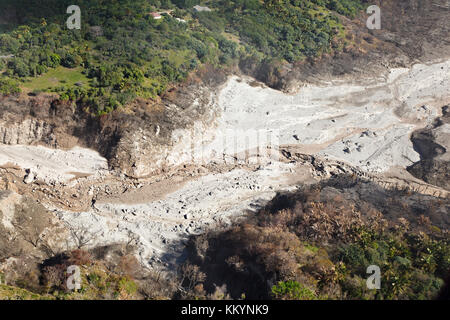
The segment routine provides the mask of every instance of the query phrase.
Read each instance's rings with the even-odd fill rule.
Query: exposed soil
[[[441,187],[450,190],[450,119],[449,106],[444,106],[442,110],[443,115],[435,119],[433,124],[423,129],[414,132],[411,138],[415,149],[420,155],[420,161],[408,167],[408,171],[415,176],[427,182]]]

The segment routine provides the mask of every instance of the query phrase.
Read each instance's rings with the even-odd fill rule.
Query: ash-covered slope
[[[369,32],[365,26],[365,14],[354,21],[346,20],[350,44],[340,53],[309,59],[298,64],[286,63],[280,64],[243,59],[239,65],[226,71],[209,66],[201,68],[184,82],[167,90],[159,100],[138,99],[107,115],[94,116],[83,111],[84,104],[64,101],[54,95],[43,94],[0,97],[0,159],[0,190],[13,190],[47,207],[62,226],[70,231],[63,243],[69,251],[80,246],[85,250],[98,248],[106,255],[115,245],[130,247],[141,266],[174,269],[186,260],[186,240],[223,227],[233,227],[249,210],[251,215],[257,212],[280,191],[290,191],[313,184],[319,190],[315,198],[334,204],[338,196],[345,199],[345,205],[330,216],[322,215],[314,222],[304,224],[309,236],[316,240],[342,222],[339,215],[354,205],[364,214],[375,208],[392,221],[403,218],[413,224],[412,231],[423,230],[419,223],[427,224],[428,231],[448,240],[448,133],[447,112],[438,120],[442,106],[449,104],[450,62],[448,58],[448,10],[434,5],[437,1],[382,1],[383,30]],[[272,153],[277,159],[263,158],[257,145],[248,145],[241,132],[276,132],[280,148]],[[329,259],[300,245],[287,252],[304,252],[320,268],[330,266]],[[239,277],[255,271],[254,278],[265,290],[274,278],[251,265]],[[283,256],[285,240],[269,237],[257,243],[273,248]],[[440,281],[417,272],[413,281],[432,286],[434,292]],[[211,292],[217,275],[210,260],[201,267],[211,273],[205,284]],[[239,260],[222,259],[219,245],[216,253],[227,268],[240,268]],[[396,266],[408,263],[401,254],[392,257],[389,263]],[[281,214],[271,222],[287,227],[285,217]],[[67,150],[75,146],[96,149],[100,155],[83,149]],[[15,253],[7,252],[4,261],[14,261]],[[352,272],[348,284],[356,290],[355,279]],[[32,263],[41,263],[44,257],[41,252]],[[233,298],[241,294],[239,286],[232,291]],[[248,153],[252,156],[239,163],[239,157]],[[198,163],[192,152],[205,156]],[[287,267],[304,263],[303,257]],[[404,169],[409,165],[416,179]],[[366,239],[362,228],[356,236]],[[329,274],[334,277],[336,269],[334,265]],[[46,235],[40,228],[36,237]],[[251,293],[257,298],[260,287]],[[268,229],[271,235],[278,236],[278,232]],[[56,247],[57,254],[66,249]],[[201,134],[192,136],[193,129]],[[433,263],[425,268],[437,268]]]

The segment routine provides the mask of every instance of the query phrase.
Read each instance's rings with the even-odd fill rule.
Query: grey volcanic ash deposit
[[[428,197],[448,198],[448,157],[449,143],[448,110],[442,107],[450,105],[450,76],[448,11],[434,5],[435,1],[382,1],[383,30],[367,31],[364,21],[347,21],[351,46],[344,48],[344,53],[291,65],[273,66],[244,61],[231,77],[208,66],[184,83],[172,88],[158,101],[138,100],[121,110],[104,117],[93,117],[85,114],[74,104],[63,102],[52,96],[0,98],[0,190],[8,190],[8,196],[2,195],[3,203],[20,202],[18,194],[41,203],[62,226],[66,235],[66,248],[80,247],[80,238],[84,247],[94,247],[117,243],[132,243],[141,263],[146,266],[161,262],[174,266],[183,256],[183,243],[189,236],[220,226],[224,226],[264,205],[279,191],[294,190],[300,185],[309,184],[345,174],[363,181],[369,180],[385,191],[378,193],[367,192],[374,197],[383,197],[392,190],[404,190]],[[261,145],[260,140],[242,139],[245,132],[272,135],[271,145]],[[14,214],[9,203],[7,210],[2,207],[3,221]],[[448,213],[442,205],[442,221],[447,221]],[[49,228],[44,224],[38,238]],[[349,197],[359,189],[349,189]]]
[[[433,124],[435,118],[441,115],[443,102],[449,103],[450,61],[426,65],[416,65],[409,69],[393,69],[389,76],[374,83],[351,83],[336,81],[320,86],[306,86],[293,96],[262,86],[251,85],[251,79],[231,77],[219,93],[216,106],[220,115],[213,126],[208,127],[207,140],[194,140],[188,147],[182,138],[190,135],[189,129],[179,141],[181,129],[174,132],[174,144],[171,148],[171,163],[164,163],[165,168],[177,167],[182,169],[172,172],[172,179],[161,178],[158,182],[142,179],[141,184],[119,192],[110,191],[100,197],[93,191],[93,199],[97,199],[90,209],[76,212],[55,206],[54,211],[70,229],[92,235],[87,246],[93,246],[132,241],[137,248],[136,253],[143,264],[151,264],[162,259],[164,263],[175,263],[182,255],[182,243],[190,234],[197,234],[219,225],[226,225],[249,210],[261,207],[279,191],[295,189],[297,184],[317,181],[341,173],[352,173],[360,176],[371,175],[382,185],[398,186],[416,188],[426,194],[446,197],[447,193],[409,175],[404,169],[421,159],[409,137],[418,128]],[[282,155],[277,159],[261,159],[259,165],[240,163],[237,168],[212,157],[211,162],[187,173],[189,167],[197,165],[184,156],[187,151],[213,155],[212,150],[222,152],[222,160],[256,147],[241,142],[231,149],[223,148],[223,141],[239,141],[241,131],[276,131]],[[18,166],[24,165],[19,153],[9,152],[8,161]],[[295,161],[286,154],[310,155],[309,161]],[[76,171],[88,171],[87,162],[79,162],[80,168],[70,168]],[[90,190],[98,190],[103,183],[94,179]],[[155,197],[156,188],[166,190]],[[217,170],[207,172],[213,165]],[[133,201],[140,192],[139,201]],[[41,162],[41,171],[46,165]],[[125,179],[118,183],[129,183]],[[234,152],[226,155],[228,149]]]

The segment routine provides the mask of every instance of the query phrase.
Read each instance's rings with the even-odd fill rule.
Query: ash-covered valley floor
[[[412,176],[405,168],[421,160],[421,155],[415,151],[411,138],[412,132],[430,125],[441,115],[444,106],[450,104],[450,60],[426,64],[416,64],[412,68],[392,69],[387,76],[376,76],[369,80],[353,79],[336,79],[320,85],[307,85],[294,94],[286,94],[269,88],[248,77],[231,76],[220,90],[215,108],[218,115],[213,125],[206,129],[202,126],[174,131],[172,138],[173,146],[166,159],[168,165],[163,173],[137,179],[128,177],[116,171],[108,171],[107,160],[94,151],[78,147],[71,150],[54,150],[42,146],[0,145],[0,166],[5,188],[33,197],[55,214],[60,224],[68,229],[64,246],[75,247],[80,244],[70,234],[81,234],[86,246],[93,247],[117,243],[133,243],[137,249],[136,254],[142,264],[148,266],[162,263],[167,266],[183,257],[183,242],[189,235],[201,233],[208,229],[226,225],[248,212],[259,208],[281,191],[294,190],[301,184],[311,184],[338,174],[352,174],[377,183],[386,188],[408,188],[416,192],[437,197],[448,198],[448,190],[429,184]],[[450,142],[448,123],[439,127],[439,142],[446,153]],[[271,145],[256,139],[245,139],[244,134],[271,135]]]

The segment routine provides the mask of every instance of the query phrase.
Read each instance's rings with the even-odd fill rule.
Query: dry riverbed
[[[231,77],[220,93],[217,107],[221,114],[214,127],[208,130],[176,132],[178,143],[167,162],[182,166],[193,160],[206,164],[212,161],[224,166],[241,161],[238,168],[178,178],[174,177],[118,194],[111,194],[95,200],[87,211],[75,212],[56,206],[49,206],[71,229],[88,234],[90,246],[127,242],[135,244],[141,263],[152,266],[154,262],[172,263],[182,256],[182,242],[191,234],[198,234],[217,225],[225,225],[248,210],[254,210],[273,198],[277,191],[294,189],[299,182],[313,182],[317,177],[308,167],[286,161],[277,150],[279,146],[285,149],[292,148],[303,154],[316,155],[322,159],[339,160],[371,174],[382,174],[404,168],[419,160],[419,155],[414,151],[410,137],[412,132],[431,123],[440,114],[442,105],[450,102],[450,60],[428,65],[416,65],[409,69],[392,69],[388,77],[365,83],[333,81],[320,86],[307,85],[293,95],[282,93],[263,86],[255,86],[250,78]],[[11,146],[1,145],[0,150],[0,166],[27,169],[33,173],[34,177],[48,183],[78,183],[73,180],[81,175],[100,185],[108,172],[106,160],[92,150],[77,148],[68,151],[54,150],[37,146]],[[270,140],[250,138],[256,136],[270,136]]]

